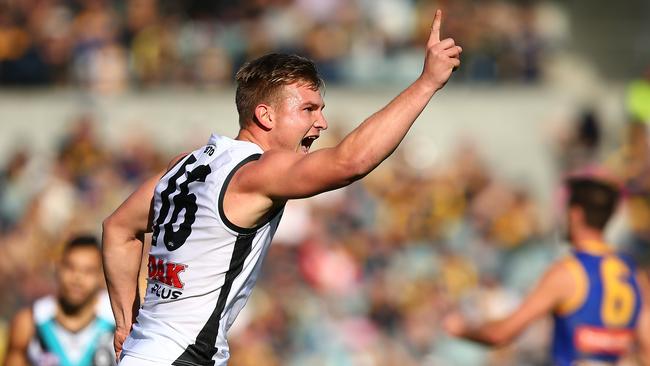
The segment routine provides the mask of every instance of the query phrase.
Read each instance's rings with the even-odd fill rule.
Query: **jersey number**
[[[623,261],[616,257],[607,257],[602,261],[601,274],[603,285],[603,300],[601,310],[601,315],[604,325],[611,327],[626,326],[632,318],[634,311],[636,296],[634,289],[630,281],[630,269]]]
[[[187,172],[187,166],[196,162],[197,158],[191,155],[186,160],[179,168],[174,175],[169,178],[166,189],[161,194],[162,205],[158,216],[153,228],[152,244],[157,246],[157,240],[160,234],[161,226],[164,230],[163,241],[166,247],[169,251],[173,251],[181,247],[185,242],[191,233],[193,224],[196,218],[195,216],[198,209],[196,202],[196,195],[189,192],[189,184],[195,182],[205,182],[206,178],[211,171],[209,165],[200,165],[191,171]],[[179,184],[176,181],[184,175],[188,176],[186,180]],[[174,231],[174,224],[178,224],[178,229]],[[169,214],[170,209],[173,209],[172,214]],[[177,193],[171,198],[172,193]],[[183,215],[179,217],[182,211]]]

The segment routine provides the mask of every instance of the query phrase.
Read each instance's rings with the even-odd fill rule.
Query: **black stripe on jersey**
[[[224,181],[219,195],[218,204],[218,209],[219,215],[223,223],[230,229],[238,233],[243,234],[255,233],[260,228],[272,221],[283,209],[285,205],[283,205],[268,215],[268,219],[251,228],[244,228],[236,225],[230,221],[226,217],[223,205],[226,190],[234,174],[244,165],[252,161],[258,160],[261,156],[261,154],[253,154],[244,159],[233,168]]]
[[[224,181],[219,195],[218,204],[218,211],[222,221],[227,227],[234,231],[238,233],[245,234],[254,233],[263,225],[259,225],[255,227],[251,228],[243,228],[234,224],[226,218],[225,212],[223,206],[223,202],[225,195],[226,190],[232,178],[237,171],[243,166],[248,163],[252,161],[258,160],[261,156],[261,154],[253,154],[244,159],[235,166],[230,172]]]
[[[194,344],[191,345],[171,364],[175,366],[213,366],[214,362],[212,359],[218,350],[215,345],[219,329],[220,320],[226,305],[227,299],[233,284],[236,278],[241,272],[246,258],[251,251],[253,241],[255,233],[250,234],[239,234],[236,240],[233,253],[229,267],[225,277],[225,281],[220,291],[216,306],[206,323],[199,333]],[[187,309],[187,311],[192,311],[192,309]]]

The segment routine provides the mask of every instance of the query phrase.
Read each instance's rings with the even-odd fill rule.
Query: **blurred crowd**
[[[427,171],[411,166],[402,151],[361,182],[315,198],[290,203],[248,307],[243,312],[231,335],[233,366],[266,365],[545,365],[549,323],[541,322],[510,348],[493,351],[446,337],[438,324],[449,308],[459,306],[476,320],[499,317],[512,309],[553,259],[566,249],[561,229],[561,188],[550,210],[531,194],[530,187],[498,177],[471,143],[461,143],[444,161]],[[106,146],[98,136],[96,117],[85,113],[72,122],[53,157],[33,156],[26,150],[17,150],[0,169],[0,279],[0,293],[12,295],[0,297],[0,323],[6,324],[15,311],[42,295],[53,292],[54,262],[64,241],[76,232],[100,233],[100,223],[144,178],[165,167],[169,152],[162,151],[145,140],[127,136],[118,146]],[[623,249],[633,251],[636,257],[646,261],[650,240],[650,156],[647,124],[636,121],[628,123],[621,144],[614,149],[603,149],[602,125],[596,112],[587,112],[548,147],[556,152],[558,176],[578,168],[605,169],[616,176],[624,188],[624,201],[620,214],[623,229],[617,234]]]
[[[502,178],[470,142],[463,143],[432,168],[413,167],[402,150],[361,182],[322,196],[289,203],[257,287],[231,333],[232,366],[463,365],[546,365],[549,324],[543,321],[519,339],[514,346],[494,351],[446,337],[439,324],[448,309],[459,307],[475,320],[497,318],[512,309],[553,259],[564,251],[562,184],[557,184],[553,202],[540,202],[527,184]],[[101,93],[115,93],[128,88],[171,86],[214,87],[230,86],[233,72],[246,60],[272,50],[295,52],[314,58],[328,83],[398,82],[411,79],[419,70],[433,12],[438,7],[445,8],[444,33],[452,35],[464,46],[463,67],[457,72],[460,80],[536,82],[541,78],[543,59],[567,41],[563,13],[548,2],[529,1],[415,0],[257,0],[253,1],[89,0],[0,0],[0,86],[19,85],[77,86]],[[38,297],[53,292],[53,266],[64,242],[76,233],[101,233],[100,223],[143,179],[164,168],[174,152],[163,150],[149,140],[124,134],[122,142],[108,146],[98,130],[104,121],[93,113],[76,116],[53,156],[35,155],[26,147],[0,159],[0,309],[0,360],[9,317]],[[576,170],[607,173],[623,187],[623,202],[613,226],[614,241],[645,265],[650,264],[650,109],[650,76],[632,85],[628,102],[629,120],[614,143],[608,140],[598,110],[587,110],[551,139],[549,151],[553,151],[557,178]]]
[[[444,34],[451,35],[464,47],[464,65],[456,78],[475,81],[511,81],[534,82],[539,80],[544,58],[557,49],[565,46],[569,31],[566,25],[566,14],[553,3],[536,1],[408,0],[254,0],[239,2],[231,1],[109,0],[0,0],[0,85],[76,85],[100,92],[114,93],[129,87],[145,88],[162,85],[213,87],[230,85],[233,73],[244,61],[271,51],[295,52],[314,58],[326,81],[364,83],[411,80],[421,67],[423,47],[428,36],[433,15],[437,6],[445,9]]]

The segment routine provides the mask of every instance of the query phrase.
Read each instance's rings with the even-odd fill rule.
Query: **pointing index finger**
[[[437,9],[434,18],[432,27],[431,32],[428,43],[429,45],[430,46],[439,42],[440,42],[440,32],[442,15],[442,11],[439,9]]]

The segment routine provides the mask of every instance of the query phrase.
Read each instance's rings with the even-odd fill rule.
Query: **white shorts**
[[[118,364],[118,366],[165,366],[159,362],[147,360],[140,358],[134,357],[130,355],[122,355],[122,356]]]

